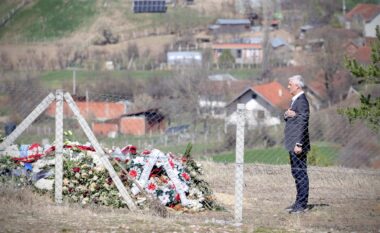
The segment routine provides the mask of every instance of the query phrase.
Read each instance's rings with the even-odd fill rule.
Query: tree
[[[376,35],[377,39],[373,43],[371,47],[372,49],[371,57],[372,63],[367,66],[359,64],[355,59],[346,58],[345,65],[354,76],[359,79],[359,83],[366,84],[373,84],[377,85],[380,84],[380,28],[378,25],[376,28]],[[376,131],[380,131],[380,97],[372,98],[371,94],[366,94],[368,95],[361,94],[360,101],[360,105],[352,108],[340,109],[339,113],[344,115],[348,117],[349,121],[352,122],[355,120],[364,120],[370,128]]]
[[[230,50],[226,49],[227,50],[223,50],[221,55],[218,60],[219,65],[224,68],[230,68],[235,63],[235,59]]]

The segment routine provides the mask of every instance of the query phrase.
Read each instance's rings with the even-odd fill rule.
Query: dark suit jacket
[[[310,112],[309,109],[309,104],[305,94],[301,94],[293,103],[291,109],[296,112],[296,117],[283,117],[286,123],[285,128],[285,142],[284,140],[285,147],[289,152],[294,151],[295,143],[301,143],[303,151],[306,152],[310,150],[309,131],[308,133],[309,117]]]

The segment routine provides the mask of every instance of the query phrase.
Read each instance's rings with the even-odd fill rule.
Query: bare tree
[[[344,52],[342,45],[342,41],[341,37],[335,36],[337,35],[327,28],[321,31],[317,38],[323,38],[323,46],[321,50],[316,55],[317,73],[322,71],[323,79],[323,84],[328,98],[328,102],[329,106],[333,103],[339,100],[339,86],[336,85],[338,78],[340,78],[339,73],[343,68],[343,64]]]
[[[163,98],[164,101],[160,101],[162,108],[172,121],[178,121],[191,122],[195,128],[200,118],[199,94],[206,79],[207,75],[207,71],[202,68],[196,69],[189,67],[177,71],[169,84],[169,90],[171,90],[166,97]]]

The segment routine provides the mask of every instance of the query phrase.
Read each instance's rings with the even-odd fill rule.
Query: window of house
[[[252,94],[252,99],[256,99],[257,98],[257,94],[255,93]]]
[[[265,112],[262,110],[258,110],[257,113],[257,118],[260,119],[264,119],[265,117]]]
[[[242,51],[243,50],[239,49],[238,48],[236,58],[242,58]]]

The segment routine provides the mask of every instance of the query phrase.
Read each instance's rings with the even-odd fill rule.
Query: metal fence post
[[[244,167],[243,168],[244,162],[244,136],[245,114],[245,104],[238,104],[237,107],[236,135],[236,153],[235,176],[235,221],[238,225],[242,222],[243,202],[243,195],[244,175],[243,171]]]
[[[63,91],[61,90],[57,90],[56,93],[56,108],[55,131],[55,202],[59,204],[63,203],[62,202],[62,194],[63,172]]]

